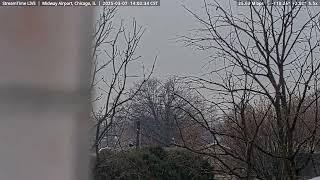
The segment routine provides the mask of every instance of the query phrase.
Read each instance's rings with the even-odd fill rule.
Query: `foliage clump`
[[[203,157],[184,150],[166,150],[160,147],[149,147],[138,150],[132,150],[112,153],[102,159],[100,164],[96,170],[96,180],[141,180],[195,180],[209,180],[214,178],[213,169],[208,160]]]

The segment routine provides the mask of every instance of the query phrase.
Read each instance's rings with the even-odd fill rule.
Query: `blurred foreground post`
[[[88,80],[89,74],[88,49],[89,30],[91,26],[91,10],[82,8],[0,8],[0,21],[1,25],[0,32],[0,101],[0,180],[88,180],[88,144],[87,124],[89,106],[88,101]]]

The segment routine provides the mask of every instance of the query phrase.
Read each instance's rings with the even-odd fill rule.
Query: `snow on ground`
[[[320,176],[316,177],[308,180],[320,180]]]

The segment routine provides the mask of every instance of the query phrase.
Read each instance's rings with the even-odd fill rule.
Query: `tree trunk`
[[[135,147],[136,145],[136,149],[139,149],[141,144],[140,139],[141,141],[141,123],[139,119],[136,123],[136,139],[135,143],[136,141]]]

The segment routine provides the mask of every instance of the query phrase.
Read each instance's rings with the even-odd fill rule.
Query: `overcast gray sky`
[[[183,8],[183,5],[195,12],[204,14],[204,10],[203,8],[204,4],[203,0],[161,0],[160,6],[152,7],[119,7],[117,17],[117,21],[120,22],[120,19],[124,19],[126,23],[133,22],[129,20],[135,18],[138,24],[147,29],[140,43],[140,47],[137,54],[142,56],[141,61],[149,68],[152,64],[156,55],[158,58],[154,75],[156,77],[166,78],[175,75],[201,75],[207,71],[202,67],[208,62],[208,55],[203,52],[198,52],[193,50],[189,47],[184,47],[182,43],[176,42],[175,38],[180,35],[186,35],[192,29],[197,28],[199,24],[195,21],[194,17]],[[134,74],[141,74],[141,67],[135,67],[135,70],[129,70]],[[226,5],[229,1],[233,2],[230,4],[237,4],[233,0],[217,0]]]
[[[200,11],[203,4],[203,0],[161,0],[161,7],[121,7],[118,15],[127,20],[131,18],[135,17],[138,23],[147,29],[141,42],[139,52],[143,57],[144,64],[148,64],[152,63],[154,57],[158,54],[158,59],[155,73],[154,75],[158,77],[159,76],[163,78],[173,75],[184,75],[189,74],[198,75],[201,71],[201,67],[208,61],[205,55],[182,46],[182,44],[175,42],[174,38],[175,38],[179,35],[184,35],[191,29],[195,27],[196,23],[192,17],[182,6],[183,4],[192,9]]]
[[[136,53],[142,56],[141,61],[147,68],[152,66],[155,56],[158,56],[157,62],[153,77],[162,78],[167,78],[176,75],[197,75],[201,74],[201,68],[208,60],[204,54],[199,52],[194,51],[190,48],[184,47],[181,43],[177,43],[175,39],[178,36],[187,34],[189,30],[195,28],[196,23],[193,18],[183,7],[183,5],[196,10],[200,11],[203,4],[203,0],[161,0],[161,6],[153,7],[119,7],[118,12],[116,16],[115,23],[119,23],[121,19],[125,19],[127,30],[130,31],[131,24],[129,24],[134,17],[138,24],[146,28],[145,34],[144,34],[140,43],[140,47]],[[141,66],[134,65],[129,71],[130,75],[141,75]],[[133,79],[129,82],[134,82],[141,79]],[[97,16],[100,11],[97,9]],[[100,94],[100,90],[95,93]],[[99,106],[100,101],[96,104]]]

